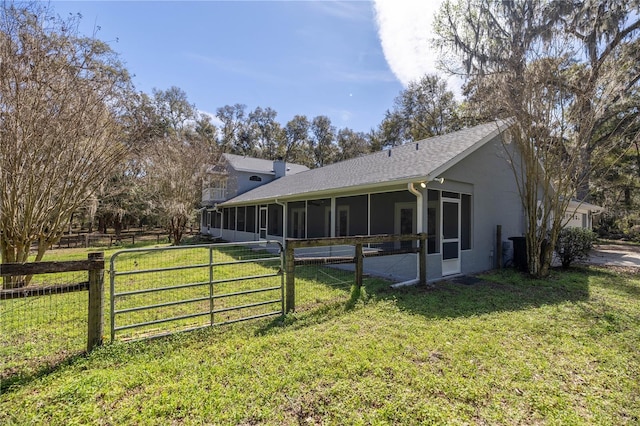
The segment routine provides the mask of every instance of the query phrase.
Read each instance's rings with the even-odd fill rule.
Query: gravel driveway
[[[594,246],[589,258],[588,263],[599,265],[619,266],[628,267],[640,267],[640,246],[617,244],[599,244]]]

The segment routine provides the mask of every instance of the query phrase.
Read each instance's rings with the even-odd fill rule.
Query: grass
[[[269,252],[252,250],[242,246],[216,246],[212,253],[216,265],[211,272],[216,283],[209,288],[209,248],[190,246],[158,251],[144,248],[138,251],[119,253],[115,262],[116,276],[114,289],[117,294],[144,291],[140,294],[121,295],[116,298],[115,339],[120,340],[147,338],[183,330],[210,326],[212,320],[217,325],[253,317],[280,315],[282,307],[280,265],[280,259]],[[12,384],[46,372],[60,363],[83,352],[86,346],[87,324],[87,291],[0,301],[0,357],[2,364],[0,375],[0,392]],[[301,309],[311,309],[327,300],[347,300],[353,273],[347,274],[348,282],[333,282],[336,276],[344,278],[345,272],[323,267],[326,271],[318,277],[318,268],[304,267],[299,272],[297,299]],[[30,284],[43,286],[63,282],[78,282],[86,280],[86,272],[36,275]],[[51,251],[47,260],[65,260],[87,258],[83,248]],[[105,289],[104,340],[110,340],[110,321],[109,276],[106,272]],[[116,249],[105,254],[107,269],[111,259],[116,257]],[[172,287],[181,287],[152,292],[145,290]],[[211,307],[209,297],[212,289],[215,298]],[[164,269],[186,266],[190,268],[173,270]],[[142,272],[155,269],[161,269],[156,272]],[[188,301],[179,305],[175,301]],[[212,306],[215,314],[209,314]]]
[[[0,424],[452,424],[638,424],[640,420],[640,278],[635,274],[588,268],[553,273],[549,280],[535,281],[510,271],[485,276],[485,282],[469,285],[444,282],[431,287],[415,287],[392,290],[382,281],[368,281],[355,305],[341,299],[278,319],[262,320],[187,333],[150,341],[109,344],[84,357],[77,358],[45,375],[35,376],[14,384],[0,398]]]

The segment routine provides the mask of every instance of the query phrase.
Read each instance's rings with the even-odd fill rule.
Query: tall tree
[[[129,97],[123,112],[119,117],[119,122],[123,130],[123,143],[127,150],[127,155],[121,163],[114,167],[109,177],[99,187],[93,197],[89,200],[88,211],[90,230],[96,220],[101,231],[106,233],[108,227],[113,227],[118,236],[126,220],[140,223],[152,215],[152,205],[148,187],[146,181],[145,156],[150,146],[167,132],[167,125],[159,119],[154,101],[147,95],[143,93],[132,93]]]
[[[309,158],[309,152],[303,149],[308,144],[310,124],[306,116],[302,115],[297,115],[286,124],[278,149],[281,157],[288,162],[293,162],[303,164],[308,164],[311,162]]]
[[[226,105],[216,110],[216,117],[222,122],[220,140],[219,144],[222,152],[244,154],[247,149],[243,147],[241,142],[246,125],[246,105],[239,104],[233,105]]]
[[[24,6],[3,2],[0,7],[0,225],[0,252],[3,262],[26,262],[33,243],[37,245],[36,260],[40,260],[48,248],[60,238],[73,212],[85,204],[95,190],[121,160],[125,152],[121,128],[117,119],[123,99],[130,91],[128,74],[113,51],[103,41],[78,35],[76,18],[65,20],[55,17],[47,7],[36,3]]]
[[[335,127],[331,125],[331,120],[326,116],[317,116],[312,121],[310,127],[310,138],[308,139],[309,151],[312,155],[310,167],[322,167],[335,161],[337,153],[337,148],[335,144],[336,131]]]
[[[459,128],[457,117],[457,103],[452,92],[447,87],[446,82],[438,76],[427,74],[418,80],[410,83],[395,99],[393,109],[386,112],[385,117],[379,128],[379,134],[385,141],[385,146],[394,146],[446,133]]]
[[[156,111],[156,116],[160,119],[159,123],[163,125],[165,132],[182,137],[183,132],[188,124],[190,128],[197,117],[195,105],[189,102],[185,91],[175,86],[165,90],[153,89],[153,94]]]
[[[360,156],[370,152],[370,147],[366,135],[361,132],[356,132],[348,128],[343,128],[338,131],[336,139],[339,148],[339,152],[337,160],[341,161]]]
[[[197,112],[196,107],[188,101],[186,93],[174,87],[167,91],[154,90],[155,111],[159,122],[167,124],[163,135],[151,143],[145,153],[145,176],[150,196],[156,206],[159,216],[173,237],[173,244],[180,243],[186,227],[192,218],[200,201],[202,180],[206,167],[214,162],[219,152],[211,137],[215,135],[215,128],[207,118]]]
[[[248,115],[249,124],[252,129],[255,140],[255,147],[257,155],[261,158],[272,160],[278,159],[278,138],[282,138],[282,129],[280,125],[276,120],[277,112],[270,107],[264,108],[258,107]]]
[[[606,113],[616,104],[625,99],[628,88],[638,83],[637,72],[620,72],[620,64],[638,62],[638,49],[628,49],[628,45],[635,44],[640,24],[638,20],[639,4],[637,0],[615,1],[604,0],[583,2],[527,0],[496,2],[489,0],[445,1],[436,20],[437,45],[451,54],[446,62],[448,68],[467,77],[472,85],[472,101],[480,105],[473,110],[492,111],[496,116],[509,117],[513,122],[508,139],[517,145],[521,156],[511,160],[527,220],[527,253],[530,274],[537,276],[547,276],[554,246],[563,223],[567,204],[588,181],[591,171],[591,157],[609,151],[616,139],[596,137],[602,124],[610,119],[622,124],[624,120]]]

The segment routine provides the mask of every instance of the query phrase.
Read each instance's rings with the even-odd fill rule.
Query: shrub
[[[570,266],[571,262],[588,258],[589,252],[591,250],[596,239],[596,234],[589,229],[577,228],[565,228],[561,231],[556,244],[555,251],[561,259],[562,267],[566,269]]]

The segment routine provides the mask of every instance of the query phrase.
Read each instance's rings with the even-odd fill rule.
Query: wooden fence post
[[[355,283],[358,288],[361,288],[363,280],[363,245],[359,243],[355,245]]]
[[[88,254],[88,260],[97,264],[91,266],[88,272],[89,297],[88,312],[88,324],[87,353],[102,344],[103,326],[104,267],[104,252],[94,252]]]
[[[419,242],[419,274],[420,284],[427,284],[427,273],[426,269],[427,269],[426,255],[427,251],[426,248],[426,244],[427,234],[421,232]]]
[[[285,261],[286,283],[285,295],[286,299],[285,308],[285,314],[295,310],[295,264],[294,249],[293,245],[288,242],[287,241],[285,251]]]

